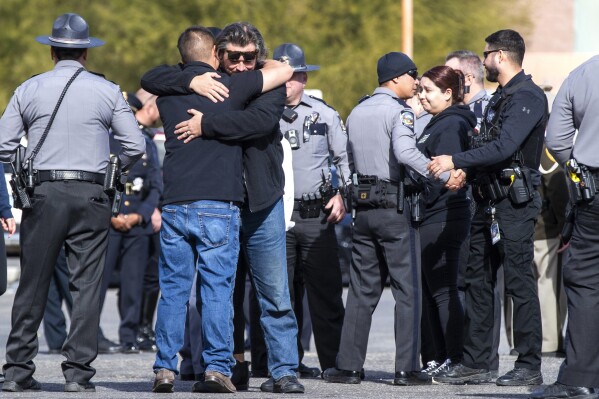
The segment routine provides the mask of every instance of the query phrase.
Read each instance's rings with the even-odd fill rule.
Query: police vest
[[[509,104],[510,98],[514,93],[528,85],[537,88],[528,76],[528,79],[523,80],[510,87],[502,89],[495,93],[489,102],[485,111],[479,135],[473,134],[470,141],[470,148],[477,148],[485,145],[500,137],[503,119],[503,114],[505,107]],[[534,170],[538,169],[538,164],[540,156],[539,138],[542,143],[542,135],[544,131],[544,126],[536,126],[529,134],[520,147],[514,153],[511,157],[495,165],[481,168],[479,170],[491,171],[504,168],[513,165],[526,166]]]
[[[481,147],[500,137],[501,125],[502,120],[501,115],[508,102],[508,98],[515,92],[522,87],[528,80],[524,80],[511,87],[496,92],[490,100],[484,112],[483,118],[480,130],[477,135],[475,131],[471,137],[470,146],[471,149]]]

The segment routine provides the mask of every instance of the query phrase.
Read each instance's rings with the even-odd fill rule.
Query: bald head
[[[178,42],[178,49],[183,63],[187,63],[195,61],[199,61],[211,64],[214,47],[214,38],[211,32],[207,28],[200,26],[193,26],[186,29],[180,36]]]

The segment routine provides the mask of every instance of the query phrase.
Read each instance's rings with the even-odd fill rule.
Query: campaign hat
[[[275,48],[273,55],[273,59],[289,64],[294,70],[294,72],[306,72],[318,70],[320,69],[320,66],[314,65],[307,65],[305,59],[304,51],[298,45],[291,43],[285,43]]]
[[[37,36],[36,41],[42,44],[49,45],[54,47],[71,48],[90,48],[104,45],[104,41],[89,36],[89,27],[86,21],[80,15],[72,13],[66,13],[56,18],[54,22],[51,36]]]

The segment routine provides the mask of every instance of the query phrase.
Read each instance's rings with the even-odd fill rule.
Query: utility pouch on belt
[[[302,198],[300,201],[299,214],[302,219],[315,218],[319,218],[322,206],[322,198],[319,192],[314,192],[312,193],[306,193],[302,194]]]
[[[501,172],[487,174],[477,177],[475,186],[478,188],[478,193],[485,201],[499,202],[507,197],[515,205],[526,203],[532,199],[535,190],[532,184],[532,179],[529,168],[521,168],[517,165],[509,168],[504,168]]]
[[[522,169],[516,165],[512,168],[503,169],[501,173],[501,178],[505,180],[509,180],[510,182],[508,193],[509,198],[513,204],[520,204],[525,203],[531,200],[535,189],[532,186],[532,180],[529,169],[526,168]]]
[[[476,184],[479,189],[479,193],[482,198],[489,201],[497,202],[504,199],[508,196],[509,184],[505,184],[494,174],[486,174],[477,178]]]
[[[378,207],[380,204],[380,194],[379,180],[377,176],[369,176],[358,174],[354,174],[352,178],[354,182],[352,196],[354,205],[360,207]]]

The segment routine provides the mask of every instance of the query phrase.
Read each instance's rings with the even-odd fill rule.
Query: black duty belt
[[[392,183],[386,182],[385,188],[385,192],[388,194],[397,194],[398,192],[398,185]],[[384,181],[383,183],[385,183]]]
[[[100,173],[95,173],[84,171],[60,170],[41,170],[37,172],[37,182],[41,183],[49,181],[59,181],[72,180],[90,182],[99,184],[103,185],[104,183],[105,175]]]
[[[294,211],[299,211],[300,209],[301,200],[294,199],[294,203],[293,208]]]

